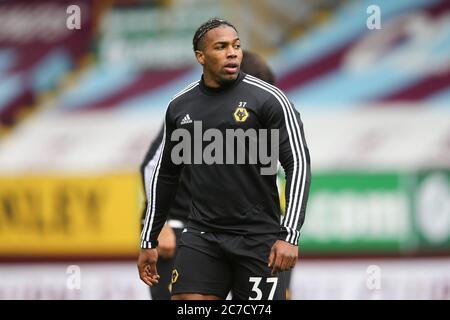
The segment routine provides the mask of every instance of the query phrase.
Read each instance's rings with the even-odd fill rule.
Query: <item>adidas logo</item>
[[[182,119],[181,124],[182,125],[190,123],[192,123],[192,119],[191,121],[189,114],[186,114],[184,118]]]

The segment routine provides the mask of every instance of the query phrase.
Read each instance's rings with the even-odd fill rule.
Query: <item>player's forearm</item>
[[[152,176],[158,160],[160,156],[162,141],[164,134],[164,126],[163,126],[157,136],[152,142],[140,167],[141,178],[143,183],[144,193],[145,191],[144,208],[141,217],[141,229],[143,229],[147,210],[148,210],[150,194],[150,181]]]
[[[299,142],[295,148],[287,147],[287,143],[281,154],[281,162],[285,171],[286,177],[285,197],[286,201],[286,211],[281,226],[281,232],[280,239],[284,240],[292,244],[297,245],[300,232],[302,226],[305,218],[306,206],[308,198],[311,178],[310,177],[310,160],[309,153],[302,130],[298,130],[298,136],[300,137]]]
[[[286,206],[286,212],[282,221],[280,239],[284,240],[292,244],[297,245],[300,231],[305,219],[307,202],[309,194],[310,184],[311,179],[310,176],[310,165],[308,161],[294,168],[290,168],[290,170],[286,170],[286,186],[285,190]]]
[[[167,219],[167,215],[170,209],[171,204],[175,196],[178,183],[178,176],[165,176],[160,176],[151,196],[150,200],[148,203],[145,218],[141,235],[141,248],[155,248],[158,244],[157,239],[162,228]]]

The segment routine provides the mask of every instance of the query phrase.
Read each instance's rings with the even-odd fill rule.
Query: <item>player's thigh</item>
[[[286,285],[285,276],[282,272],[272,275],[270,271],[263,270],[264,265],[267,266],[267,263],[262,263],[248,258],[247,260],[243,261],[234,269],[233,276],[232,295],[234,300],[286,300]]]
[[[185,232],[181,237],[177,251],[174,267],[172,274],[172,295],[187,294],[193,294],[212,295],[225,299],[229,291],[231,284],[231,270],[229,265],[224,259],[219,247],[213,242],[209,241],[207,236],[191,232]]]
[[[244,237],[240,243],[238,248],[235,248],[236,255],[233,260],[233,278],[232,291],[233,299],[240,300],[286,300],[286,281],[285,276],[282,272],[274,275],[271,274],[272,269],[268,267],[268,258],[270,253],[270,249],[277,239],[275,235],[262,235],[260,236]]]

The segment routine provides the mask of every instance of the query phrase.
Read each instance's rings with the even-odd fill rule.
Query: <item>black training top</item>
[[[175,219],[186,223],[191,205],[191,195],[189,189],[190,174],[187,165],[181,171],[177,192],[173,202],[168,213],[168,219]],[[149,209],[149,199],[151,198],[149,193],[150,187],[149,185],[152,172],[155,168],[156,163],[159,156],[161,146],[164,133],[164,126],[162,126],[156,137],[152,142],[145,156],[140,168],[141,174],[143,181],[146,196],[145,199],[145,205],[142,217],[142,223],[144,223],[147,210]]]
[[[155,168],[149,178],[149,204],[141,236],[141,248],[154,248],[157,244],[157,238],[166,218],[178,185],[180,172],[184,165],[190,170],[190,184],[191,200],[188,227],[207,232],[219,232],[249,235],[275,233],[281,239],[297,246],[300,229],[304,221],[310,182],[310,158],[304,135],[302,122],[299,114],[281,90],[261,80],[241,72],[236,80],[229,85],[216,89],[206,87],[202,79],[193,83],[174,97],[169,104],[165,118],[165,130],[160,155],[155,161]],[[246,160],[244,164],[236,163],[236,155],[232,164],[205,163],[203,158],[199,164],[174,164],[172,151],[180,151],[180,142],[175,140],[172,134],[177,129],[186,129],[195,143],[195,137],[204,137],[199,154],[197,145],[191,145],[192,154],[191,159],[207,151],[212,154],[210,145],[225,139],[228,129],[243,130],[277,129],[279,134],[279,161],[285,170],[286,178],[286,214],[282,217],[276,183],[276,170],[270,175],[261,175],[261,168],[268,166],[262,164],[259,158],[256,164],[249,163],[250,143],[245,143]],[[209,129],[218,129],[222,135],[223,139],[214,135],[202,136]],[[224,143],[224,159],[230,155],[229,144]]]

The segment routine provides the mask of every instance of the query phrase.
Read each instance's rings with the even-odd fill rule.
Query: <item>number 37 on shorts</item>
[[[278,281],[278,277],[270,277],[266,278],[260,277],[249,277],[249,281],[252,285],[251,292],[248,300],[263,300],[261,299],[273,300],[275,292],[277,287]]]

